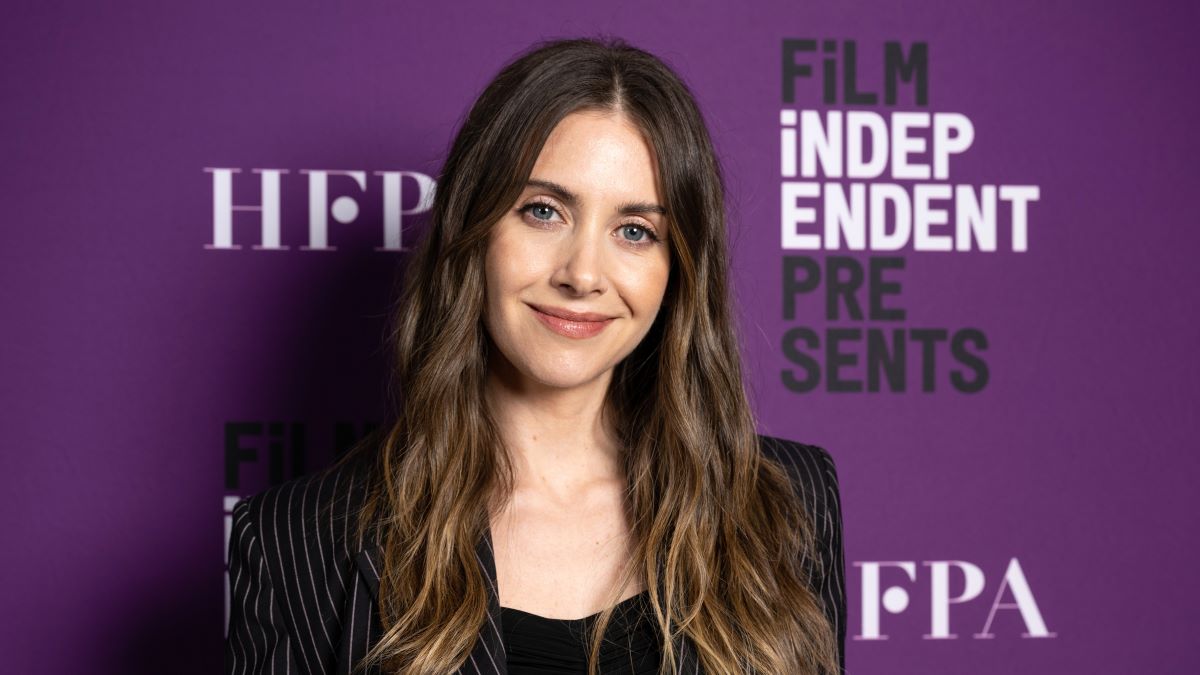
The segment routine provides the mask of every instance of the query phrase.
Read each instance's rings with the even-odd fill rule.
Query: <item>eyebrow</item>
[[[537,179],[528,179],[526,187],[540,187],[551,192],[568,206],[574,209],[579,204],[580,198],[562,185],[549,181]],[[660,205],[650,202],[624,202],[617,208],[621,215],[653,213],[665,216],[667,212],[665,208]]]

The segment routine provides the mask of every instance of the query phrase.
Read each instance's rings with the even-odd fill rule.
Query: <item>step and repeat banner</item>
[[[727,179],[735,298],[751,394],[762,432],[828,448],[841,477],[849,604],[847,671],[852,674],[1197,673],[1195,649],[1198,384],[1196,177],[1196,9],[1183,3],[970,2],[554,3],[17,3],[2,31],[5,246],[2,289],[7,571],[8,673],[219,672],[228,602],[224,568],[231,509],[239,498],[325,465],[385,418],[385,320],[404,261],[425,228],[440,165],[468,106],[501,65],[539,39],[617,35],[666,59],[692,86],[711,128]]]

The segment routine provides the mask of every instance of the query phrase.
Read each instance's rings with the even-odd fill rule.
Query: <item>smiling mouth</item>
[[[572,313],[576,316],[585,316],[588,320],[578,320],[547,313],[537,306],[529,305],[536,317],[548,328],[554,332],[565,337],[576,339],[583,339],[592,337],[603,331],[616,317],[599,318],[601,315],[580,315]]]

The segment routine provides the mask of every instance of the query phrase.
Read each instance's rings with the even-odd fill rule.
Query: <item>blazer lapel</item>
[[[467,660],[459,670],[459,675],[507,675],[507,659],[502,637],[501,616],[497,586],[497,579],[490,530],[476,543],[476,558],[485,576],[488,595],[488,606],[486,619],[477,636],[476,642]],[[377,614],[379,577],[381,554],[379,546],[371,546],[358,552],[356,562],[358,573],[369,593],[372,614]],[[369,637],[367,631],[362,631],[355,645],[350,646],[350,654],[365,654]]]
[[[381,634],[382,628],[378,615],[377,604],[379,577],[378,573],[380,557],[376,548],[369,548],[358,552],[354,559],[359,574],[350,576],[345,602],[340,619],[341,630],[338,651],[338,662],[334,673],[357,673],[359,663]],[[377,666],[365,671],[370,675],[376,675],[381,671]]]
[[[374,546],[360,551],[355,558],[359,574],[369,590],[372,602],[378,603],[379,566],[378,562],[381,558],[379,548]]]
[[[497,577],[490,528],[485,527],[483,535],[476,544],[476,559],[483,570],[487,586],[488,600],[487,616],[470,657],[459,672],[463,675],[507,675],[507,657],[502,634],[501,613],[498,595]]]

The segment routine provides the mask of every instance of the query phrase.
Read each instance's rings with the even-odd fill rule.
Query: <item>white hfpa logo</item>
[[[308,243],[299,250],[336,251],[328,242],[328,222],[330,216],[341,224],[355,223],[359,215],[359,202],[355,197],[341,196],[329,203],[328,187],[331,177],[354,181],[363,196],[382,200],[382,217],[383,245],[374,249],[378,251],[403,251],[403,218],[428,211],[432,205],[437,183],[428,175],[412,171],[377,171],[370,174],[379,177],[378,186],[368,187],[368,172],[353,170],[301,170],[308,178]],[[240,211],[255,211],[260,213],[261,232],[258,244],[251,247],[256,250],[286,250],[290,247],[281,244],[281,176],[290,172],[285,169],[250,169],[260,176],[260,201],[256,204],[233,204],[233,176],[243,171],[237,168],[204,168],[205,172],[213,174],[213,238],[207,249],[241,249],[232,242],[233,214]],[[402,208],[405,183],[417,190],[416,205],[409,209]]]
[[[959,637],[951,631],[951,606],[970,602],[982,595],[986,585],[985,573],[976,565],[968,561],[922,561],[922,566],[929,568],[930,616],[930,631],[922,638],[933,640],[950,640]],[[909,606],[909,591],[898,585],[881,588],[881,568],[894,568],[902,571],[910,582],[917,583],[917,563],[912,561],[891,561],[886,562],[854,562],[854,566],[861,568],[862,625],[860,634],[853,637],[857,640],[885,640],[889,637],[881,632],[881,608],[892,614],[902,614]],[[1054,638],[1057,634],[1048,630],[1020,564],[1016,558],[1012,558],[996,588],[986,620],[979,632],[972,634],[973,639],[990,639],[997,636],[990,631],[998,610],[1017,610],[1026,628],[1022,638]],[[952,567],[961,570],[965,583],[961,592],[951,596],[950,571]],[[1003,601],[1007,590],[1011,596],[1011,601]]]

